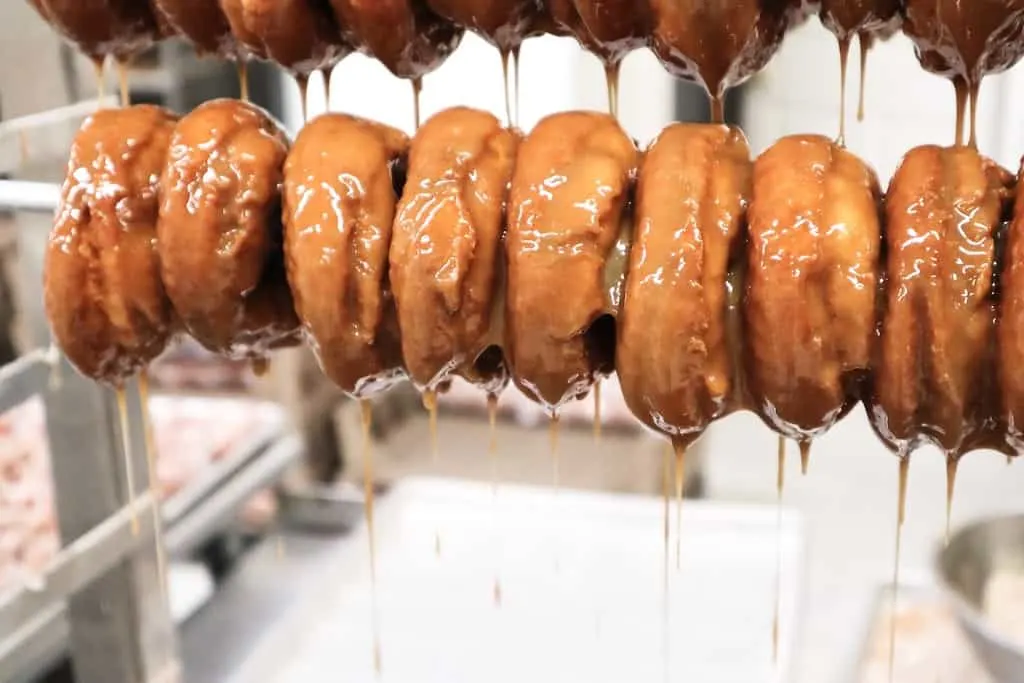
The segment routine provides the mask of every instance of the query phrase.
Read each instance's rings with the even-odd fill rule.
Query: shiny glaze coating
[[[653,24],[653,20],[648,0],[574,0],[575,6],[581,20],[592,38],[609,56],[608,62],[616,63],[622,60],[628,53],[646,46]]]
[[[1007,230],[1005,252],[1002,262],[1003,267],[999,284],[1000,304],[998,330],[998,358],[1003,417],[1007,433],[1007,446],[1017,453],[1024,452],[1024,373],[1020,370],[1024,365],[1024,192],[1019,191],[1024,180],[1024,162],[1020,171],[1017,176],[1017,188],[1012,219]]]
[[[998,412],[991,403],[998,400],[993,357],[997,308],[993,287],[997,238],[1009,201],[1012,176],[968,147],[921,146],[907,153],[892,180],[886,200],[886,281],[874,369],[873,389],[869,404],[872,423],[881,438],[896,451],[907,454],[922,442],[931,442],[952,456],[983,446],[1002,446],[1002,437],[992,438],[999,429],[992,421]]]
[[[161,183],[162,191],[157,235],[162,278],[177,315],[192,336],[209,350],[235,357],[265,357],[271,348],[297,342],[298,325],[284,273],[282,247],[281,192],[288,141],[276,122],[256,106],[234,100],[216,100],[205,103],[179,121],[173,134]]]
[[[44,301],[54,338],[71,363],[85,376],[118,387],[162,352],[172,332],[172,309],[160,279],[156,245],[159,181],[174,124],[173,114],[153,106],[137,106],[131,108],[101,111],[86,119],[73,143],[57,215],[47,246],[44,273]]]
[[[161,26],[148,2],[140,0],[30,0],[45,19],[59,32],[92,59],[101,60],[110,54],[119,59],[127,59],[145,50],[164,36]]]
[[[237,59],[245,56],[248,51],[231,33],[231,28],[218,0],[152,0],[158,16],[163,18],[176,32],[190,41],[199,53],[218,54],[230,59]]]
[[[636,197],[635,230],[621,315],[619,319],[616,367],[626,404],[641,421],[665,434],[687,440],[695,439],[713,420],[738,407],[740,378],[738,312],[729,291],[730,266],[737,270],[736,257],[742,257],[743,231],[750,191],[752,165],[747,141],[739,129],[713,125],[673,124],[652,143],[641,165]]]
[[[272,60],[298,76],[307,76],[317,70],[331,67],[352,51],[332,13],[325,3],[318,0],[219,0],[235,38],[257,55]]]
[[[703,85],[712,98],[720,99],[727,88],[737,85],[766,65],[781,43],[785,31],[795,13],[794,6],[783,0],[742,0],[727,2],[716,0],[693,0],[686,2],[675,0],[649,0],[653,19],[652,48],[665,67],[676,76]]]
[[[351,31],[357,48],[376,58],[395,75],[401,78],[417,79],[438,68],[459,45],[464,32],[463,28],[431,11],[424,0],[329,0],[342,24]]]
[[[618,65],[629,52],[645,46],[652,27],[652,19],[648,0],[546,0],[547,10],[557,26],[567,33],[575,37],[582,47],[594,53],[607,65]]]
[[[970,85],[978,85],[985,73],[996,73],[1009,68],[1019,60],[1024,51],[1024,0],[973,0],[966,2],[959,0],[903,0],[905,17],[903,30],[914,43],[922,66],[929,71],[952,78],[962,78]]]
[[[900,13],[901,0],[821,0],[820,17],[823,25],[831,31],[840,41],[849,40],[856,34],[861,36],[861,40],[882,39],[890,37],[898,30],[902,17]]]
[[[826,137],[805,135],[783,138],[760,156],[754,166],[753,194],[749,214],[749,242],[744,303],[746,369],[750,407],[781,434],[804,441],[827,430],[861,398],[860,384],[870,369],[879,269],[881,191],[876,175],[865,163]]]
[[[426,3],[433,12],[442,17],[475,32],[503,51],[511,51],[522,43],[535,29],[538,15],[541,11],[536,0],[426,0]]]
[[[801,25],[813,15],[820,11],[823,0],[788,0],[787,10],[789,14],[790,24],[791,27],[796,27]]]
[[[552,411],[569,399],[583,397],[598,374],[611,372],[614,361],[614,329],[593,325],[601,316],[616,313],[615,291],[610,292],[606,266],[612,259],[621,228],[629,222],[623,219],[639,157],[632,142],[612,116],[590,112],[568,112],[543,118],[521,144],[512,183],[506,245],[508,268],[506,307],[506,343],[515,382],[528,395]]]
[[[150,8],[152,14],[157,25],[158,39],[163,39],[178,36],[179,32],[175,26],[168,20],[167,15],[158,8],[156,4],[157,0],[146,0]]]
[[[433,389],[453,371],[482,384],[489,393],[498,392],[507,381],[508,373],[503,361],[477,368],[478,357],[490,346],[501,347],[503,340],[502,238],[508,189],[515,160],[519,135],[506,129],[490,113],[466,108],[453,108],[435,115],[420,128],[412,142],[406,186],[397,210],[390,253],[390,279],[396,305],[406,369],[411,379],[422,387]]]
[[[286,268],[298,316],[327,376],[346,392],[356,396],[365,396],[384,389],[400,377],[400,345],[388,281],[388,257],[397,200],[392,168],[407,152],[409,139],[397,129],[348,115],[328,114],[310,121],[299,134],[285,164],[284,218]]]

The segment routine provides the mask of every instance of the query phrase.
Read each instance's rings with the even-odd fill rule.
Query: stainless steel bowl
[[[1024,515],[1015,515],[979,521],[959,530],[937,556],[937,567],[940,579],[960,624],[982,664],[999,683],[1024,683],[1024,634],[1012,635],[998,625],[986,612],[988,594],[997,576],[1020,576],[1024,586]],[[1010,607],[1024,616],[1024,592],[1018,606]]]
[[[362,521],[364,513],[364,497],[361,490],[350,484],[341,484],[329,486],[309,484],[300,490],[286,488],[280,492],[282,522],[289,527],[310,531],[329,533],[344,533],[350,531]],[[378,489],[378,493],[382,493],[383,489]]]

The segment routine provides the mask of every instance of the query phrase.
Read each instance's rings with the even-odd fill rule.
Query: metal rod
[[[66,651],[68,639],[68,626],[64,606],[58,606],[36,615],[29,623],[21,624],[18,629],[4,637],[0,642],[0,680],[16,683],[36,683],[39,673],[48,669],[58,662],[61,655]]]
[[[8,120],[0,123],[0,138],[18,132],[45,128],[71,121],[79,121],[100,109],[119,107],[119,101],[114,95],[100,99],[91,99],[29,115]]]
[[[250,466],[263,456],[264,452],[285,433],[285,424],[283,419],[275,424],[259,429],[223,459],[208,466],[196,479],[165,502],[162,507],[164,523],[171,528],[195,509],[201,506],[230,480]]]
[[[21,587],[0,596],[0,633],[13,633],[24,624],[29,622],[41,613],[62,606],[65,601],[117,564],[143,542],[150,541],[153,534],[152,510],[155,500],[151,493],[147,493],[62,550],[52,562],[49,568],[40,575],[38,585]],[[133,519],[140,521],[138,536],[132,533]]]
[[[23,212],[23,211],[54,214],[59,204],[60,196],[60,189],[58,185],[49,183],[26,181],[0,180],[0,211]]]
[[[60,389],[44,393],[59,528],[66,543],[73,543],[124,510],[131,488],[140,493],[147,489],[148,473],[144,438],[141,428],[141,407],[135,382],[126,385],[128,400],[128,453],[123,452],[118,413],[112,393],[79,375],[62,359]],[[140,544],[128,555],[67,600],[71,655],[77,680],[110,683],[146,683],[177,666],[176,634],[160,584],[157,568],[157,542],[150,533],[149,542]],[[130,458],[134,487],[128,487],[125,457]],[[137,515],[138,523],[149,524],[154,515]]]
[[[196,540],[208,537],[208,533],[222,524],[231,517],[249,495],[277,479],[284,470],[298,459],[303,451],[302,443],[296,435],[290,435],[279,441],[264,452],[246,468],[240,471],[224,484],[200,506],[194,509],[177,524],[166,531],[164,538],[169,553],[179,555],[191,549]]]
[[[6,412],[45,390],[48,384],[55,359],[46,349],[37,349],[0,368],[0,413]]]

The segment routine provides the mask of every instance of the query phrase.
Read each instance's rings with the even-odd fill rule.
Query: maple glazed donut
[[[44,267],[44,303],[54,338],[70,362],[86,377],[117,387],[159,356],[174,331],[173,311],[161,281],[156,245],[160,177],[175,123],[172,113],[146,104],[123,109],[101,110],[86,119],[73,142],[55,222],[48,241]]]
[[[995,362],[997,303],[994,286],[998,234],[1011,208],[1013,177],[969,147],[921,146],[908,152],[892,179],[886,199],[886,284],[874,367],[873,390],[868,404],[871,423],[882,440],[897,453],[908,454],[920,444],[932,443],[952,458],[979,447],[1005,448],[1000,426],[992,419],[999,414]]]
[[[754,165],[745,291],[743,303],[747,386],[751,408],[782,435],[804,443],[826,431],[859,401],[871,368],[871,351],[876,322],[876,294],[880,279],[879,258],[881,244],[880,189],[874,170],[834,141],[822,136],[801,135],[782,138],[758,158]]]
[[[506,340],[514,381],[524,393],[553,413],[567,400],[584,397],[597,378],[614,370],[614,316],[618,313],[631,222],[627,210],[639,159],[635,146],[612,116],[591,112],[568,112],[545,117],[522,142],[512,181],[506,244],[508,275],[506,306]]]
[[[174,130],[162,179],[162,193],[157,234],[162,277],[168,295],[185,329],[207,349],[231,357],[265,359],[271,349],[298,343],[298,325],[284,271],[282,246],[281,201],[284,162],[289,148],[287,138],[275,120],[254,105],[227,99],[207,102],[180,120]]]
[[[327,114],[310,121],[300,132],[284,165],[284,245],[287,276],[306,338],[316,354],[326,375],[347,393],[361,398],[384,390],[403,377],[400,342],[388,277],[388,256],[400,185],[398,168],[407,155],[409,140],[404,133],[379,123],[347,115]]]
[[[747,140],[738,129],[719,125],[672,124],[648,148],[640,168],[635,209],[635,229],[618,330],[616,368],[627,405],[641,422],[685,444],[697,438],[714,420],[742,406],[742,371],[740,355],[739,275],[752,168]]]
[[[503,356],[504,257],[502,243],[508,189],[519,143],[518,134],[503,127],[491,113],[465,108],[453,108],[443,111],[424,123],[412,141],[405,190],[397,208],[390,254],[390,281],[395,300],[405,363],[410,379],[420,387],[433,391],[454,372],[481,385],[491,395],[503,389],[509,374]]]

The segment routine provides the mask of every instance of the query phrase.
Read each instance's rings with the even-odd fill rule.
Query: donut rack
[[[0,591],[0,682],[14,683],[33,679],[69,652],[80,680],[122,683],[180,680],[175,626],[159,567],[163,551],[172,558],[188,554],[224,529],[243,502],[276,479],[302,453],[300,438],[286,432],[283,420],[253,435],[200,477],[160,505],[151,489],[138,383],[126,387],[129,432],[122,435],[115,393],[81,377],[48,343],[49,333],[39,288],[46,236],[60,189],[51,182],[0,179],[0,222],[13,218],[17,226],[21,324],[36,347],[0,370],[0,414],[36,397],[44,404],[61,549],[39,576]],[[17,120],[0,122],[0,160],[30,137],[34,156],[52,148],[60,156],[82,117],[95,109],[98,103],[89,101]],[[24,175],[38,176],[40,172],[28,169]]]

